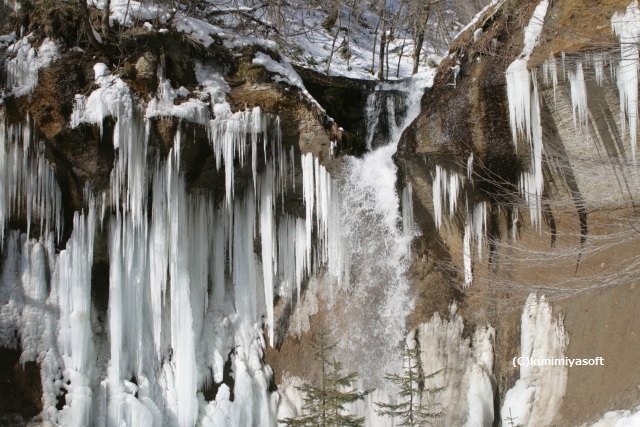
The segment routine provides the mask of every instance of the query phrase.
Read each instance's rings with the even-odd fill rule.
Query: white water
[[[360,158],[349,158],[340,190],[343,199],[342,218],[346,238],[350,245],[352,281],[348,300],[336,301],[334,311],[339,309],[339,314],[334,317],[334,328],[341,330],[339,347],[342,359],[349,369],[358,370],[367,387],[378,386],[383,373],[398,369],[400,361],[400,346],[405,334],[405,319],[413,307],[413,298],[408,292],[409,286],[405,275],[410,259],[410,243],[414,232],[404,232],[403,223],[410,225],[413,220],[402,216],[400,198],[396,188],[397,168],[392,159],[402,132],[419,113],[420,99],[425,88],[431,84],[432,75],[420,75],[402,83],[380,85],[372,97],[381,97],[387,108],[390,138],[389,143]],[[398,118],[395,113],[394,96],[399,96],[407,106],[404,117]],[[368,116],[367,130],[376,132],[378,111]],[[368,105],[375,105],[380,102],[369,101]],[[374,139],[368,135],[367,141]]]

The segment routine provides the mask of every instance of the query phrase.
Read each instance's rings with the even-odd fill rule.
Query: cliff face
[[[575,425],[594,420],[608,409],[630,408],[640,401],[637,390],[640,320],[635,314],[638,249],[637,203],[640,187],[629,132],[634,111],[621,115],[624,60],[610,20],[629,5],[620,1],[497,1],[455,42],[422,101],[420,113],[400,138],[394,166],[374,155],[351,159],[390,141],[408,112],[403,110],[417,87],[341,79],[297,69],[306,89],[273,81],[292,79],[287,70],[276,72],[279,54],[262,45],[228,47],[217,35],[207,47],[180,33],[124,29],[116,49],[72,48],[81,32],[77,14],[67,5],[53,11],[25,9],[19,23],[34,32],[26,40],[44,56],[49,37],[57,37],[58,54],[36,73],[37,82],[27,94],[3,94],[0,117],[7,147],[29,132],[41,144],[24,151],[50,166],[60,191],[65,232],[54,245],[26,207],[7,207],[7,243],[2,248],[2,309],[0,313],[1,379],[15,385],[0,411],[0,424],[36,414],[63,424],[85,405],[84,392],[97,401],[114,401],[153,419],[154,425],[188,421],[198,414],[232,425],[274,425],[277,417],[294,415],[301,404],[296,377],[316,379],[321,371],[309,342],[329,324],[341,342],[337,357],[351,369],[367,372],[363,383],[381,388],[356,410],[376,427],[392,422],[374,413],[376,399],[390,399],[380,377],[403,340],[415,340],[429,369],[446,371],[432,386],[444,386],[448,405],[444,425],[496,425],[506,417],[506,392],[527,375],[512,360],[534,346],[542,357],[604,358],[605,366],[569,369],[551,376],[554,390],[536,370],[528,388],[540,408],[529,411],[530,425]],[[31,314],[73,334],[72,318],[88,329],[96,363],[84,371],[74,364],[84,341],[64,342],[56,359],[41,348],[31,348],[38,332],[32,330]],[[122,82],[136,105],[127,115],[106,112],[96,121],[80,106]],[[84,242],[91,241],[79,258],[90,258],[88,275],[65,281],[63,260]],[[65,283],[85,284],[68,293],[82,300],[82,315],[64,312]],[[542,3],[547,5],[535,48],[524,37]],[[200,113],[213,120],[229,116],[247,129],[217,128],[201,119]],[[107,212],[94,234],[80,231],[99,207]],[[552,332],[545,348],[525,326],[528,321]],[[0,80],[27,84],[33,76],[6,69]],[[380,201],[377,186],[382,180],[398,193]],[[544,301],[528,296],[532,291],[552,302],[553,314]],[[203,83],[202,67],[218,81]],[[93,416],[103,417],[106,409],[96,403]],[[236,147],[225,153],[217,138]],[[123,122],[129,125],[136,137],[122,133]],[[125,104],[115,97],[100,107]],[[527,81],[507,80],[515,71]],[[191,294],[172,294],[185,285]],[[137,168],[121,171],[134,158]],[[401,193],[403,216],[396,211]],[[521,58],[527,68],[512,67]],[[248,111],[239,119],[230,112]],[[552,409],[550,398],[563,402]]]
[[[526,125],[513,131],[515,95],[509,100],[511,64],[526,54],[525,30],[539,2],[500,2],[501,7],[489,9],[470,29],[451,44],[450,57],[442,63],[433,88],[423,97],[421,115],[406,131],[395,158],[405,180],[413,185],[414,210],[423,235],[414,241],[416,255],[411,269],[414,287],[422,290],[424,311],[442,311],[441,295],[451,294],[462,302],[463,317],[479,324],[490,323],[496,327],[495,372],[500,400],[519,376],[510,359],[520,354],[519,318],[513,311],[530,291],[546,295],[563,314],[569,335],[568,357],[584,354],[605,356],[607,363],[602,369],[569,369],[567,393],[554,425],[576,425],[590,420],[606,410],[632,405],[633,386],[622,372],[638,372],[628,355],[638,353],[632,342],[620,342],[615,336],[640,331],[631,306],[636,303],[637,258],[636,205],[640,191],[628,123],[635,120],[636,113],[619,114],[625,100],[619,89],[626,78],[619,71],[629,64],[621,57],[620,42],[611,29],[611,17],[624,14],[628,2],[550,2],[536,46],[525,59],[531,82],[524,87],[532,100],[537,93],[542,146],[538,171],[542,186],[526,180],[536,169],[536,123],[528,139]],[[475,208],[486,209],[485,241],[473,234]],[[465,237],[472,233],[471,248],[465,248]],[[537,110],[532,102],[530,115],[534,121]],[[451,193],[458,204],[450,210]],[[610,338],[616,342],[615,351],[607,342]],[[612,331],[613,324],[628,326]]]

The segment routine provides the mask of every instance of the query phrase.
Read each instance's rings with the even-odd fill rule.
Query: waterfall
[[[366,383],[379,384],[383,373],[399,369],[398,349],[405,332],[404,320],[413,307],[405,274],[410,258],[410,242],[414,234],[411,186],[402,190],[402,210],[396,187],[397,170],[392,158],[402,131],[417,116],[423,91],[432,82],[433,74],[420,75],[403,82],[381,84],[372,96],[368,118],[373,151],[362,158],[347,158],[341,175],[333,178],[317,157],[283,149],[279,120],[257,108],[232,113],[223,95],[228,88],[216,71],[197,66],[202,93],[218,95],[172,105],[175,93],[160,71],[158,95],[144,107],[124,81],[110,72],[106,64],[95,64],[95,90],[87,95],[76,95],[70,121],[72,129],[84,123],[96,125],[102,134],[104,119],[112,117],[115,159],[107,191],[99,193],[86,186],[83,197],[85,210],[74,213],[72,227],[65,249],[56,254],[63,227],[62,193],[30,123],[10,124],[0,119],[0,225],[4,238],[0,288],[9,302],[0,307],[0,343],[21,351],[22,362],[40,362],[45,405],[42,417],[57,425],[136,426],[274,426],[280,397],[269,390],[273,372],[264,362],[265,346],[274,344],[275,302],[280,298],[299,306],[306,280],[324,281],[337,315],[329,328],[344,330],[340,346],[345,365],[360,372]],[[188,191],[181,150],[188,144],[186,126],[202,126],[224,185],[222,201],[203,191]],[[151,144],[151,120],[161,120],[164,115],[181,119],[169,154],[163,158]],[[108,267],[108,307],[100,308],[92,289],[96,241],[107,248],[102,260]],[[305,216],[296,218],[284,210],[284,195],[295,188],[295,179],[301,179]],[[26,233],[8,229],[19,216],[27,219]],[[234,168],[248,169],[247,179],[238,183]],[[382,113],[384,117],[377,126],[373,123]]]

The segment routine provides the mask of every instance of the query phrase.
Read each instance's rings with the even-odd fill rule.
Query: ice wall
[[[279,396],[268,391],[273,372],[264,364],[265,336],[274,344],[274,302],[277,297],[299,301],[303,282],[324,267],[331,286],[344,287],[349,283],[349,252],[341,226],[341,195],[328,171],[310,153],[299,157],[282,146],[279,120],[257,108],[232,113],[223,96],[229,88],[211,67],[196,66],[200,85],[193,93],[179,92],[190,98],[176,107],[177,92],[160,73],[157,95],[145,106],[105,64],[94,65],[96,89],[91,94],[75,96],[71,127],[87,122],[100,128],[107,117],[115,119],[113,140],[116,154],[108,192],[94,195],[88,187],[85,191],[86,211],[74,213],[72,232],[65,249],[56,255],[54,246],[62,231],[62,197],[53,171],[31,133],[31,126],[0,123],[0,225],[4,234],[10,219],[27,218],[27,235],[10,230],[7,238],[0,290],[6,297],[0,307],[0,341],[12,349],[22,345],[23,361],[37,360],[42,367],[46,421],[65,426],[239,426],[275,426]],[[168,115],[205,128],[217,168],[224,171],[224,201],[219,205],[208,192],[187,192],[180,150],[189,143],[178,127],[173,148],[165,160],[149,149],[150,123]],[[91,298],[93,247],[96,231],[108,241],[109,283],[108,311],[102,314]],[[295,188],[296,168],[302,176],[306,216],[299,219],[283,211],[284,195]],[[249,186],[237,193],[234,168],[251,168]],[[63,395],[66,403],[60,411],[55,406]],[[221,384],[231,373],[234,385]],[[215,399],[204,397],[216,390]],[[96,316],[106,316],[108,320],[99,322]]]

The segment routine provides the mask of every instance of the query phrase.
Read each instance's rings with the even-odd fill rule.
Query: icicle
[[[525,136],[527,141],[531,141],[531,115],[530,108],[531,102],[530,97],[531,93],[530,88],[530,77],[527,68],[527,61],[522,59],[516,59],[508,68],[506,72],[507,92],[509,107],[509,112],[510,124],[514,145],[517,150],[517,142],[520,135]]]
[[[552,52],[548,59],[544,61],[543,66],[543,81],[545,86],[549,86],[550,83],[553,87],[554,99],[554,104],[556,104],[556,90],[558,81],[556,60]]]
[[[310,152],[302,156],[303,190],[306,212],[306,249],[305,262],[307,274],[310,274],[311,268],[311,231],[313,226],[314,196],[314,161],[313,156]]]
[[[571,93],[574,128],[583,130],[582,129],[586,128],[588,116],[587,105],[587,92],[582,65],[579,61],[576,66],[576,73],[569,72],[569,77]]]
[[[537,80],[533,78],[532,103],[531,107],[534,112],[532,116],[533,123],[532,124],[533,137],[531,143],[531,158],[530,171],[523,172],[520,180],[521,192],[530,210],[530,217],[532,225],[539,229],[541,224],[541,214],[542,198],[544,183],[544,178],[542,172],[542,153],[543,149],[542,142],[542,128],[540,120],[540,109],[538,92],[537,87]]]
[[[595,72],[595,78],[596,82],[599,86],[603,86],[604,78],[604,63],[605,61],[603,53],[597,53],[593,55],[593,64]]]
[[[198,405],[196,396],[197,388],[197,377],[195,353],[195,340],[193,326],[192,308],[190,303],[189,250],[188,241],[184,238],[188,233],[187,202],[183,179],[177,175],[177,170],[169,159],[167,166],[167,179],[171,176],[169,191],[171,195],[168,205],[168,210],[170,221],[169,234],[171,245],[169,251],[169,275],[171,282],[170,290],[171,298],[171,342],[175,363],[176,376],[177,414],[178,423],[182,427],[189,427],[194,425],[197,419]]]
[[[473,180],[473,168],[474,156],[473,152],[471,152],[467,160],[467,177],[470,182],[474,181]]]
[[[413,236],[414,232],[414,222],[413,201],[413,197],[412,186],[410,182],[403,190],[402,195],[402,209],[403,227],[403,231],[406,236]]]
[[[262,257],[263,276],[265,301],[267,312],[267,322],[269,334],[269,344],[273,347],[274,339],[274,309],[273,305],[274,301],[274,262],[277,261],[275,249],[274,226],[273,221],[274,217],[273,210],[274,173],[272,165],[268,165],[266,173],[262,181],[260,208],[260,226]]]
[[[465,225],[463,240],[463,253],[464,275],[464,289],[467,290],[471,285],[473,280],[472,261],[472,248],[471,244],[472,234],[471,225],[468,221]]]

